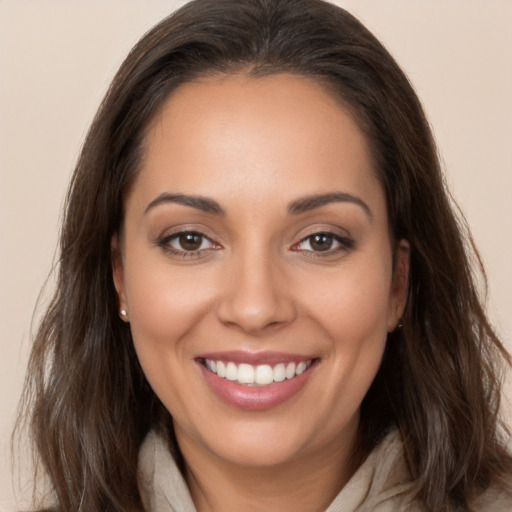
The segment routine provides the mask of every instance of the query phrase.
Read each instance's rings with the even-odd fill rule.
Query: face
[[[388,331],[394,329],[404,308],[407,273],[406,242],[400,243],[393,273],[393,251],[383,190],[374,173],[364,137],[349,113],[329,93],[311,80],[285,74],[255,79],[239,76],[211,78],[182,86],[174,92],[148,130],[145,159],[137,179],[126,198],[123,232],[114,239],[114,278],[122,309],[126,309],[138,357],[150,384],[173,417],[178,441],[184,452],[196,451],[233,464],[261,466],[279,464],[318,454],[336,453],[341,445],[353,442],[357,431],[360,404],[380,365]]]

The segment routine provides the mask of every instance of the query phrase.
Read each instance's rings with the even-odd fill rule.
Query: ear
[[[111,262],[114,285],[118,296],[119,306],[119,311],[123,310],[127,311],[128,309],[126,298],[125,282],[124,277],[124,272],[123,257],[119,233],[113,235],[111,242]],[[127,315],[120,315],[123,320],[127,320]]]
[[[409,271],[410,261],[410,245],[407,240],[403,239],[398,242],[396,250],[391,288],[390,304],[388,318],[388,332],[395,330],[404,312],[407,300],[408,290]]]

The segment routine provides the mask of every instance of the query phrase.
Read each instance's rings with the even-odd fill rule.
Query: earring
[[[388,330],[388,334],[395,333],[399,332],[403,327],[403,325],[402,321],[399,320],[398,324],[396,326],[393,330]]]
[[[121,309],[120,311],[120,315],[123,317],[126,317],[127,315],[127,311],[125,309]]]

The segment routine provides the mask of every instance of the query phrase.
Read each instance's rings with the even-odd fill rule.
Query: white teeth
[[[238,376],[237,366],[232,362],[228,362],[227,366],[226,367],[226,379],[234,381],[237,380]]]
[[[296,366],[294,362],[290,362],[292,363],[288,363],[288,364],[286,367],[285,373],[286,379],[290,379],[294,377],[295,375]]]
[[[271,365],[257,365],[255,373],[255,383],[261,385],[267,385],[273,383],[273,371]]]
[[[306,362],[300,362],[297,366],[296,371],[296,375],[299,375],[305,371],[307,367]]]
[[[294,362],[286,363],[280,363],[273,367],[268,364],[254,366],[244,363],[238,365],[233,362],[215,361],[206,358],[204,363],[207,369],[221,377],[231,381],[236,381],[241,384],[265,386],[275,382],[281,382],[287,379],[291,379],[303,373],[311,364],[313,360],[303,361],[297,364]]]
[[[273,379],[275,382],[279,382],[284,381],[286,377],[285,372],[285,365],[281,363],[277,365],[276,365],[273,370]]]
[[[246,364],[240,364],[238,367],[238,382],[246,384],[253,384],[255,381],[255,371],[252,365]]]
[[[225,378],[226,376],[226,369],[225,364],[221,361],[217,361],[216,364],[216,368],[217,372],[216,372],[219,377]],[[213,367],[212,370],[210,371],[213,371]]]

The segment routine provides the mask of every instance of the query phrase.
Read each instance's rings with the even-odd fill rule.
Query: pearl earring
[[[120,313],[122,317],[126,317],[127,315],[127,311],[125,309],[121,309],[120,312]]]

